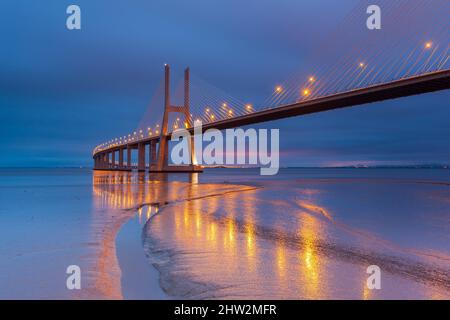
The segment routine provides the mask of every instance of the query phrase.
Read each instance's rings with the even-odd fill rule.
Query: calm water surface
[[[219,299],[224,298],[322,299],[333,298],[366,299],[397,298],[450,299],[450,170],[432,169],[283,169],[276,177],[262,177],[254,169],[210,169],[201,174],[155,175],[132,173],[98,172],[79,169],[2,169],[0,177],[0,298],[110,298],[145,297],[144,291],[154,292],[153,298]],[[70,292],[65,287],[65,268],[71,264],[79,264],[83,271],[83,288],[78,292]],[[378,265],[382,272],[381,290],[367,290],[368,265]],[[131,222],[137,225],[133,232],[125,231]],[[141,282],[140,287],[132,287],[132,282]],[[136,290],[131,296],[123,292]]]

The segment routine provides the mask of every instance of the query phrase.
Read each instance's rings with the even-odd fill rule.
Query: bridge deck
[[[446,70],[416,77],[403,79],[387,83],[340,93],[325,97],[303,101],[296,103],[256,112],[246,115],[230,119],[223,120],[202,125],[205,130],[209,128],[225,129],[296,116],[309,114],[370,103],[375,102],[431,92],[438,91],[450,88],[450,70]]]

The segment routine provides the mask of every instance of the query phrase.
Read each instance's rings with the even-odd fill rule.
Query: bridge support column
[[[105,152],[105,154],[103,156],[103,166],[105,169],[109,168],[109,153]]]
[[[95,166],[99,169],[102,169],[103,167],[103,155],[101,154],[100,153],[97,157],[97,166]]]
[[[127,146],[127,169],[132,169],[132,151],[131,146]]]
[[[103,154],[102,164],[102,168],[105,169],[108,167],[108,156],[106,152],[105,154]]]
[[[190,71],[188,67],[185,71],[184,80],[184,111],[185,121],[187,125],[187,126],[192,127],[193,125],[193,120],[190,111]],[[193,134],[189,142],[188,140],[190,154],[191,152],[190,156],[192,171],[196,171],[196,167],[197,165],[197,170],[198,172],[197,160],[195,155],[194,142],[194,138]]]
[[[116,166],[115,159],[115,153],[117,152],[113,151],[112,151],[111,155],[112,154],[111,166],[114,170],[115,168],[115,164]]]
[[[159,145],[158,155],[156,167],[156,171],[158,172],[167,171],[168,163],[168,145],[169,137],[165,135],[164,136],[160,136]]]
[[[158,160],[156,168],[157,171],[163,171],[168,165],[168,160],[166,156],[167,152],[168,143],[167,139],[168,125],[168,121],[169,113],[171,108],[170,99],[170,68],[167,63],[165,66],[165,89],[164,112],[163,119],[160,136],[159,145],[158,156]]]
[[[122,148],[120,148],[118,152],[119,152],[119,169],[124,169],[124,149]]]
[[[143,172],[141,171],[145,171],[145,144],[143,143],[139,143],[138,146],[138,171]]]
[[[149,146],[149,153],[148,157],[149,169],[150,170],[154,169],[154,166],[156,162],[156,154],[157,156],[156,143],[158,143],[154,140],[151,140]]]

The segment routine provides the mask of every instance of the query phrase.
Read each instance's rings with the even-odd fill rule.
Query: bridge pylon
[[[170,113],[181,113],[184,118],[184,122],[187,127],[192,127],[193,122],[190,110],[190,72],[189,68],[185,68],[184,79],[184,105],[180,106],[172,105],[170,97],[170,68],[168,64],[165,64],[165,87],[164,110],[163,121],[161,126],[156,166],[150,166],[150,172],[201,172],[202,168],[196,165],[193,136],[188,143],[189,143],[191,163],[188,165],[181,166],[169,165],[168,161],[169,143],[170,136],[168,133],[168,122]]]

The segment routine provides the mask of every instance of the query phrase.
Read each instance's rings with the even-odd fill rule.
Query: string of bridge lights
[[[160,133],[160,125],[156,124],[153,129],[152,127],[148,127],[146,132],[142,129],[135,131],[131,134],[115,138],[99,145],[95,147],[93,154],[102,151],[147,139],[153,137],[157,137]],[[208,105],[204,109],[204,113],[202,116],[195,119],[194,123],[204,122],[209,123],[219,120],[223,120],[234,117],[237,112],[226,102],[222,102],[221,107],[221,117],[218,112],[214,113],[212,107]],[[300,89],[300,96],[304,100],[311,97],[313,92],[313,84],[317,81],[316,77],[311,75],[307,80],[307,85]],[[186,128],[190,127],[189,123],[194,115],[191,112],[190,117],[180,126],[181,119],[177,117],[172,125],[172,129],[176,130],[182,127]],[[255,111],[253,105],[248,103],[243,106],[242,112],[237,116],[242,115],[250,114]],[[285,92],[285,88],[281,85],[275,86],[273,94],[276,96],[280,96]],[[433,41],[428,41],[422,46],[426,50],[430,50],[433,46]],[[363,61],[357,62],[357,67],[361,69],[367,68],[367,64]]]

